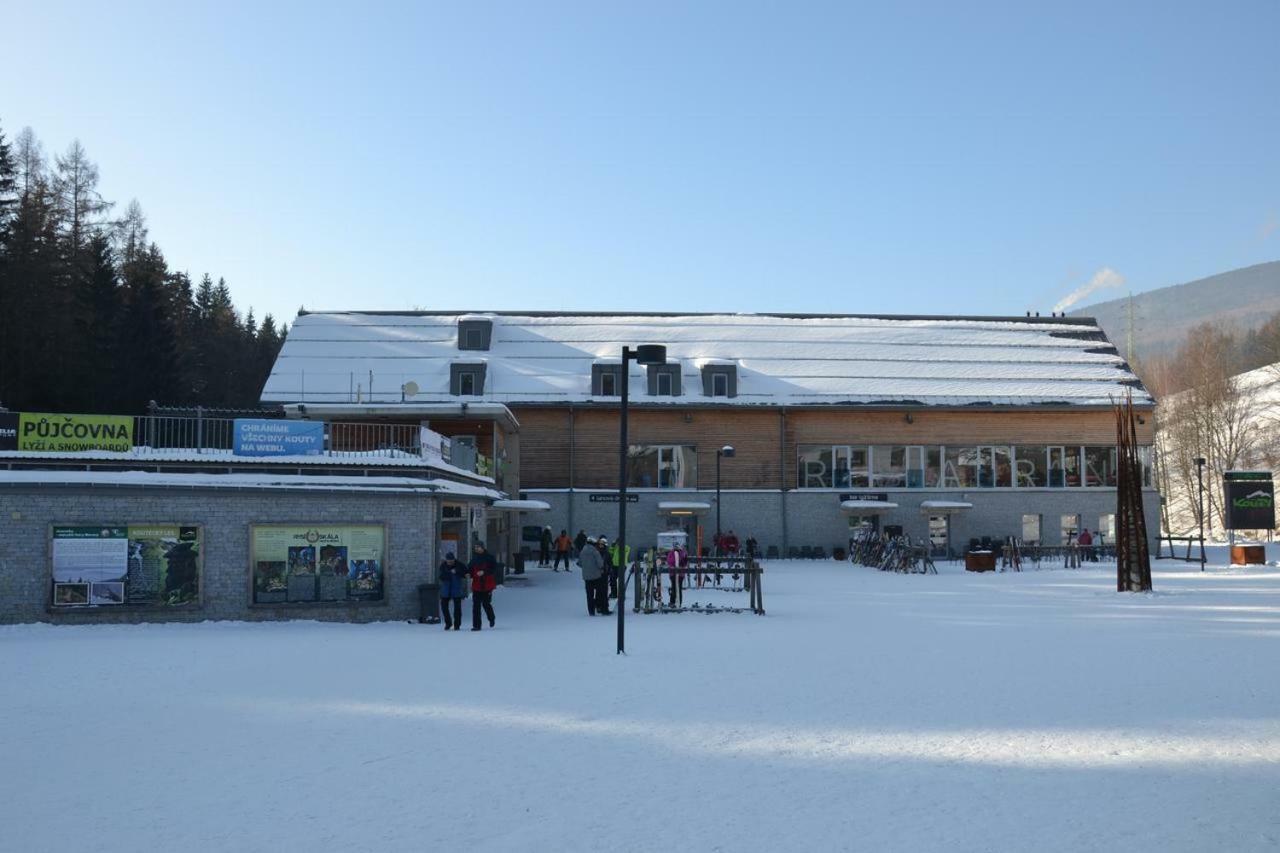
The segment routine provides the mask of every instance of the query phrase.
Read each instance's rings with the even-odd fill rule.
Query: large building
[[[638,497],[628,514],[631,541],[649,542],[661,528],[682,527],[709,543],[718,510],[724,527],[780,550],[840,547],[860,527],[899,528],[907,535],[954,554],[976,538],[1013,536],[1058,545],[1083,527],[1111,534],[1115,508],[1115,404],[1130,394],[1142,415],[1138,429],[1149,466],[1154,400],[1095,322],[1087,318],[489,312],[323,312],[298,316],[262,394],[263,403],[283,405],[291,417],[416,422],[453,439],[454,448],[488,461],[499,489],[548,502],[553,510],[535,519],[556,529],[612,534],[616,526],[621,382],[630,381],[629,486]],[[667,363],[620,370],[621,348],[643,344],[666,345]],[[1157,531],[1159,497],[1152,488],[1145,500],[1149,531]],[[515,548],[515,528],[499,532]]]

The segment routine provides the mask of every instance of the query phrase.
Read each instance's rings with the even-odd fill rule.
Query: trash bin
[[[495,566],[496,568],[496,584],[500,586],[504,584],[506,575],[506,564],[502,562],[496,562]]]
[[[440,622],[440,589],[439,584],[433,583],[418,584],[419,601],[420,605],[419,622],[425,624],[435,624]]]
[[[523,553],[517,553],[513,555],[513,574],[524,574],[525,570],[525,557]]]

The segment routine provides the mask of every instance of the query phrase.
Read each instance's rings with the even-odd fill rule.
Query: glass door
[[[929,516],[929,537],[931,556],[949,556],[950,522],[950,516],[946,514]]]

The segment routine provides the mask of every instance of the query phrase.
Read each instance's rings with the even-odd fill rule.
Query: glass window
[[[1046,463],[1048,451],[1046,447],[1040,446],[1020,446],[1015,449],[1016,486],[1021,487],[1044,487],[1048,485],[1048,469]]]
[[[1008,488],[1012,486],[1013,457],[1009,446],[996,446],[991,448],[991,470],[994,486],[998,488]]]
[[[729,377],[723,373],[716,373],[711,376],[712,384],[712,397],[728,397],[728,381]]]
[[[1024,514],[1022,517],[1022,540],[1024,544],[1031,545],[1036,545],[1040,544],[1041,534],[1041,516],[1037,514]]]
[[[1153,466],[1153,455],[1151,446],[1143,446],[1138,448],[1138,455],[1142,468],[1143,486],[1147,488],[1152,487],[1154,475]]]
[[[835,487],[840,488],[846,487],[861,488],[867,487],[869,483],[868,459],[868,448],[864,446],[834,446],[832,450],[834,467],[833,474]]]
[[[907,446],[906,451],[906,487],[911,488],[920,488],[924,486],[924,461],[926,448],[915,446]]]
[[[669,445],[649,446],[631,445],[628,455],[628,486],[642,488],[668,488],[675,489],[696,487],[696,449],[692,446]]]
[[[1049,448],[1050,485],[1054,487],[1076,487],[1080,485],[1080,448],[1076,446],[1058,446]]]
[[[943,484],[944,488],[972,488],[978,486],[979,455],[976,447],[952,447],[948,446],[945,450],[945,462]]]
[[[876,487],[901,488],[907,485],[906,447],[900,446],[874,446],[871,450],[871,459],[873,466],[873,472],[871,486]]]
[[[656,377],[656,388],[658,396],[673,396],[672,389],[672,374],[665,372],[659,372]]]
[[[1079,524],[1080,518],[1078,514],[1063,514],[1061,517],[1061,543],[1065,545],[1074,543],[1075,538],[1079,531]]]
[[[600,373],[600,396],[618,396],[617,383],[617,375],[610,371]]]
[[[832,447],[824,445],[800,445],[799,450],[799,459],[798,488],[829,488],[833,487]]]
[[[926,488],[934,488],[940,485],[942,473],[942,448],[936,446],[924,447],[924,462],[923,483]]]
[[[1115,539],[1115,514],[1102,514],[1100,516],[1096,532],[1095,543],[1100,545],[1108,543],[1114,543]]]
[[[483,348],[483,340],[482,333],[480,329],[471,328],[466,330],[465,339],[466,349],[479,350]]]
[[[1084,461],[1085,485],[1116,487],[1117,458],[1115,446],[1089,446],[1084,448]]]
[[[459,396],[472,396],[476,395],[476,374],[472,372],[461,372],[458,374],[459,382]]]

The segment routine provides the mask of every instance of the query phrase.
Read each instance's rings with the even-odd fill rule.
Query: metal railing
[[[438,461],[475,473],[493,477],[490,458],[478,453],[460,460],[443,459],[422,447],[420,429],[416,424],[345,422],[324,422],[323,452],[326,457],[339,458],[381,457]],[[146,415],[134,417],[134,454],[161,456],[183,451],[204,455],[230,455],[234,447],[235,430],[233,418]]]

